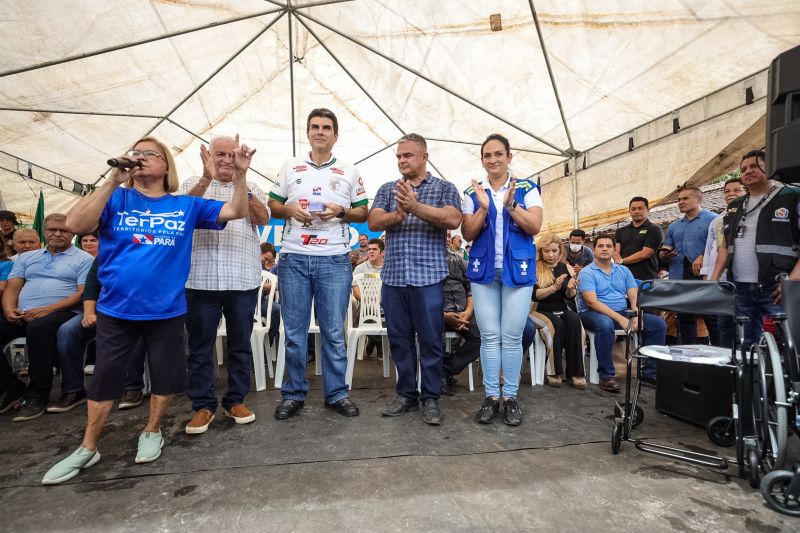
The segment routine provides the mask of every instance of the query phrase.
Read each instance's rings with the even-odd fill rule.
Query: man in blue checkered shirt
[[[386,250],[382,274],[382,305],[385,312],[390,347],[398,371],[397,398],[381,411],[386,416],[398,416],[417,409],[420,402],[424,422],[438,426],[443,418],[438,403],[441,386],[443,347],[443,283],[448,273],[445,244],[447,229],[457,229],[461,223],[460,196],[455,186],[427,172],[427,148],[425,139],[417,134],[407,134],[397,144],[398,168],[403,178],[384,184],[378,191],[368,218],[369,228],[373,231],[386,231]],[[419,346],[419,364],[421,375],[421,395],[417,390],[417,342]]]

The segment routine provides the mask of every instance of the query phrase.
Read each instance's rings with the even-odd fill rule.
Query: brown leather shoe
[[[587,383],[585,377],[572,377],[570,380],[570,385],[575,388],[581,390],[585,390],[587,387]]]
[[[191,420],[187,425],[185,429],[187,434],[200,434],[206,432],[210,424],[215,419],[214,413],[208,409],[201,409],[196,412]]]
[[[228,409],[225,410],[225,415],[228,417],[233,418],[236,424],[245,424],[253,422],[255,419],[255,414],[247,408],[242,404],[237,404]]]
[[[615,393],[620,391],[620,387],[614,378],[609,378],[607,379],[601,379],[600,384],[601,388],[606,391]]]
[[[562,383],[560,376],[556,375],[546,375],[545,378],[545,383],[549,386],[555,387],[559,387],[563,384]]]

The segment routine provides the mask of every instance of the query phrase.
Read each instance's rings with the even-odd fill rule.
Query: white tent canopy
[[[257,149],[253,179],[266,188],[285,157],[307,150],[305,116],[314,107],[330,107],[339,116],[340,134],[335,150],[338,157],[358,163],[371,197],[382,183],[398,175],[391,146],[402,133],[417,132],[428,138],[432,171],[462,187],[482,173],[478,146],[488,133],[501,132],[511,139],[516,174],[529,175],[621,135],[716,90],[762,71],[775,55],[800,43],[800,3],[796,0],[592,0],[307,0],[202,0],[4,1],[0,33],[0,177],[5,206],[21,214],[32,213],[41,179],[57,186],[59,178],[43,168],[82,183],[95,183],[106,170],[105,159],[123,152],[139,137],[151,132],[173,148],[181,178],[200,173],[199,144],[215,135],[238,134]],[[47,211],[65,210],[78,196],[44,186]],[[503,30],[491,31],[490,15],[500,14]],[[561,193],[549,201],[571,206],[572,198]],[[722,132],[732,124],[722,119],[713,126]],[[64,190],[73,190],[72,182],[62,178]]]

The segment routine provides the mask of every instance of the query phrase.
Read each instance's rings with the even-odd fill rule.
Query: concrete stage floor
[[[526,373],[519,396],[526,421],[514,429],[499,421],[487,427],[475,423],[474,414],[482,400],[481,390],[467,391],[465,374],[460,377],[457,396],[441,400],[446,419],[441,427],[426,426],[417,411],[395,419],[381,417],[378,410],[393,394],[394,379],[384,379],[375,359],[357,362],[353,398],[361,408],[361,416],[348,420],[322,406],[321,381],[309,367],[312,388],[303,413],[287,421],[276,421],[272,414],[281,394],[275,389],[249,395],[247,405],[258,414],[255,423],[238,427],[219,410],[207,434],[188,436],[183,429],[191,414],[188,400],[181,396],[170,409],[164,427],[166,445],[158,462],[135,465],[136,440],[146,417],[146,405],[131,411],[114,411],[100,446],[103,460],[65,485],[44,488],[39,483],[46,469],[77,447],[85,420],[85,406],[62,415],[47,414],[32,422],[12,424],[10,414],[0,415],[0,499],[3,508],[0,531],[378,531],[525,530],[548,531],[730,531],[771,532],[800,530],[800,521],[768,510],[759,493],[735,476],[735,467],[721,473],[638,452],[631,443],[623,443],[620,455],[612,456],[609,446],[613,397],[592,385],[585,391],[531,385]],[[731,456],[733,449],[714,448],[701,429],[655,412],[653,390],[644,389],[645,420],[634,436],[658,437],[664,441]]]

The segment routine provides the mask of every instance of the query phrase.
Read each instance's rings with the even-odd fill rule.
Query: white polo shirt
[[[362,179],[354,166],[340,162],[333,156],[326,162],[318,166],[310,158],[310,154],[303,158],[292,158],[283,165],[269,194],[270,198],[286,204],[298,203],[307,210],[313,203],[334,203],[344,207],[357,207],[366,205],[368,201]],[[344,254],[350,251],[350,238],[349,223],[337,218],[326,221],[320,219],[312,214],[312,222],[308,224],[292,219],[287,219],[284,225],[281,252],[324,256]]]

